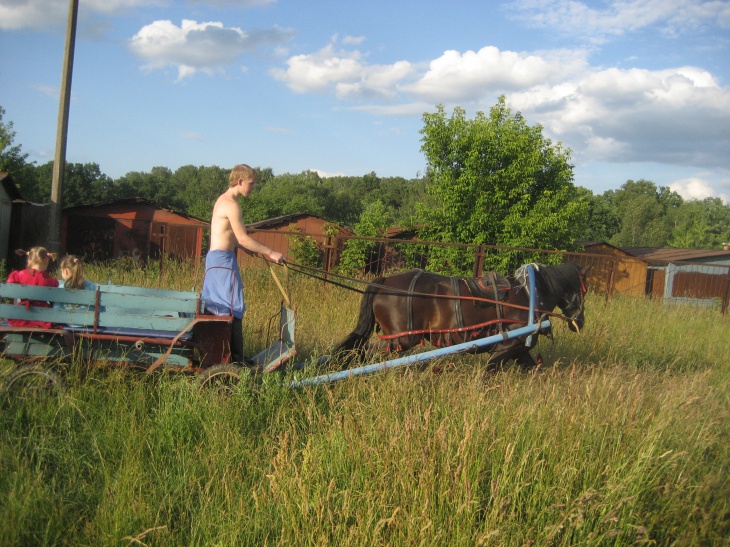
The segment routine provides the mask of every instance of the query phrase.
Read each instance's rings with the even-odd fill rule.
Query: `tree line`
[[[394,225],[418,230],[423,240],[530,247],[559,250],[572,250],[579,241],[604,241],[618,247],[637,246],[691,248],[716,248],[730,240],[730,207],[717,198],[686,200],[670,189],[646,180],[627,180],[620,188],[596,194],[575,184],[569,150],[543,136],[540,124],[530,126],[520,113],[510,111],[503,96],[488,113],[479,112],[470,120],[459,106],[449,115],[442,106],[423,116],[421,147],[427,162],[424,175],[413,178],[379,177],[374,171],[360,176],[320,177],[315,171],[275,174],[271,167],[257,167],[258,179],[253,195],[242,204],[244,221],[248,223],[293,213],[309,213],[352,228],[358,236],[379,236]],[[227,188],[229,169],[213,166],[154,167],[148,172],[130,172],[116,179],[106,176],[96,163],[66,163],[64,183],[64,206],[75,206],[137,196],[208,221],[215,199]],[[10,172],[24,198],[37,204],[50,202],[53,161],[39,165],[28,160],[20,145],[14,142],[13,122],[3,122],[4,109],[0,106],[0,171]]]

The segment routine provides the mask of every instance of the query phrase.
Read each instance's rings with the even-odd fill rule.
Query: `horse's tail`
[[[371,335],[375,326],[375,316],[373,308],[373,300],[382,283],[385,279],[383,276],[374,280],[366,289],[361,300],[358,322],[356,328],[333,350],[333,355],[338,355],[347,352],[354,352],[360,354]]]

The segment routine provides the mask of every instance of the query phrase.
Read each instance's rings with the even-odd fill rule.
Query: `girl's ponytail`
[[[77,255],[66,255],[61,261],[60,266],[60,270],[67,269],[71,274],[68,280],[65,280],[64,287],[68,289],[82,289],[84,285],[84,274],[82,261]]]

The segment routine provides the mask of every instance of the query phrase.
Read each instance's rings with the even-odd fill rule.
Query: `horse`
[[[404,351],[427,341],[438,347],[467,342],[527,325],[530,311],[530,295],[528,267],[534,270],[534,311],[538,317],[554,315],[553,310],[559,306],[571,331],[580,332],[584,324],[584,298],[587,291],[586,275],[589,268],[583,269],[576,263],[565,263],[558,265],[525,265],[518,269],[513,277],[505,277],[495,272],[488,272],[480,278],[449,277],[419,269],[414,269],[389,276],[379,277],[368,285],[361,300],[357,327],[334,349],[333,356],[341,357],[346,368],[353,359],[362,356],[374,328],[382,333],[378,336],[386,342],[388,351]],[[491,353],[490,361],[504,363],[513,359],[526,370],[538,364],[529,352],[537,342],[537,335],[525,335],[476,350]]]

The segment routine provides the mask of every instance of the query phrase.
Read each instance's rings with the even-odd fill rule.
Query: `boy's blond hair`
[[[257,177],[255,170],[246,164],[239,164],[234,167],[231,171],[229,178],[229,187],[235,187],[238,183],[239,178],[245,180],[243,181],[254,180],[255,181]]]

